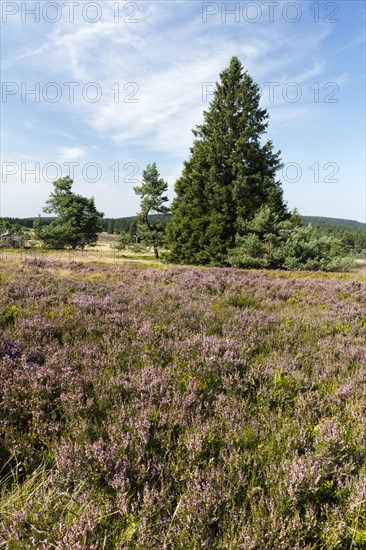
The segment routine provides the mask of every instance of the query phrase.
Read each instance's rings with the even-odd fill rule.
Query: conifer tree
[[[46,213],[55,213],[58,217],[43,229],[40,218],[36,221],[34,226],[36,238],[42,240],[45,247],[51,248],[62,249],[68,247],[74,249],[79,248],[83,249],[87,246],[95,246],[98,239],[98,232],[102,231],[101,222],[104,214],[96,210],[94,198],[87,198],[72,192],[72,188],[73,180],[68,176],[59,179],[53,182],[54,190],[51,194],[43,210]]]
[[[175,184],[176,197],[172,205],[172,219],[168,229],[169,260],[175,262],[225,264],[228,251],[234,246],[236,235],[243,222],[252,219],[260,207],[267,205],[281,219],[286,218],[287,212],[283,199],[281,186],[275,175],[277,170],[281,167],[280,152],[274,152],[272,142],[268,141],[263,144],[261,139],[268,126],[268,112],[260,106],[260,88],[243,68],[237,57],[233,57],[228,68],[222,72],[208,110],[204,112],[204,122],[192,131],[195,137],[189,160],[185,162],[182,175]]]
[[[136,230],[136,236],[143,246],[152,247],[154,252],[155,259],[159,259],[159,249],[164,243],[164,238],[165,222],[163,218],[152,221],[151,215],[163,215],[168,213],[169,209],[163,204],[169,200],[165,194],[168,189],[168,184],[160,175],[155,162],[152,164],[148,164],[142,174],[143,180],[141,185],[134,187],[135,193],[141,197],[140,208],[140,212],[138,215],[138,222]]]

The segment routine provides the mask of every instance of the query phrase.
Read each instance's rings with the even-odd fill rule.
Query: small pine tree
[[[228,253],[228,263],[233,266],[240,267],[270,268],[335,271],[348,271],[352,266],[352,261],[345,257],[344,246],[340,239],[330,236],[320,235],[317,230],[310,225],[302,227],[301,218],[296,210],[287,220],[280,220],[277,214],[267,206],[260,208],[252,220],[243,223],[236,238],[235,247]]]
[[[8,221],[4,220],[0,220],[0,248],[23,248],[27,241],[27,236],[25,228],[18,223],[12,224]]]
[[[108,219],[107,226],[107,230],[108,234],[114,234],[114,220],[113,218],[109,220]]]
[[[153,248],[155,259],[159,259],[159,249],[164,243],[164,236],[165,222],[162,220],[151,220],[151,215],[158,214],[163,215],[168,213],[169,209],[163,204],[169,200],[165,194],[168,189],[168,184],[160,175],[155,162],[152,164],[148,164],[143,172],[143,180],[141,185],[134,187],[135,193],[141,197],[140,208],[140,212],[138,215],[138,223],[136,229],[136,239],[145,246]]]

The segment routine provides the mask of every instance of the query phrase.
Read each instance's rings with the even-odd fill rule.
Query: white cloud
[[[60,156],[59,157],[60,162],[64,162],[71,161],[86,157],[88,154],[88,149],[85,147],[80,147],[74,146],[76,147],[70,147],[64,146],[58,148]]]
[[[282,81],[320,74],[325,64],[321,61],[315,62],[313,67],[293,76],[290,69],[294,65],[301,66],[301,60],[305,52],[314,51],[329,32],[327,28],[315,28],[304,37],[299,27],[287,25],[285,34],[282,25],[236,25],[228,19],[228,24],[203,25],[200,5],[190,11],[185,3],[165,4],[144,3],[139,6],[138,24],[114,23],[110,7],[114,3],[108,2],[103,12],[103,20],[92,25],[79,18],[71,25],[66,19],[52,28],[40,45],[20,53],[16,59],[20,63],[25,59],[45,75],[55,74],[60,84],[70,79],[79,82],[81,86],[76,91],[76,101],[72,104],[62,103],[62,109],[79,115],[86,125],[120,145],[127,141],[149,144],[173,155],[191,140],[190,130],[201,118],[200,114],[207,105],[202,103],[201,91],[203,82],[216,81],[232,55],[237,54],[242,58],[245,68],[259,77],[276,74]],[[127,82],[135,82],[139,87],[137,104],[123,102],[115,103],[110,87],[117,81],[122,85]],[[104,94],[99,103],[88,103],[80,91],[84,82],[97,82]],[[121,97],[126,100],[127,92],[121,91]],[[180,16],[185,16],[184,24],[179,23]],[[301,48],[296,47],[301,38]],[[236,31],[234,39],[231,31]]]
[[[202,102],[202,86],[204,82],[215,82],[232,55],[238,53],[243,60],[246,69],[259,75],[282,72],[281,79],[289,81],[306,79],[321,73],[326,64],[320,61],[293,76],[290,71],[292,66],[301,66],[300,60],[303,52],[315,47],[327,35],[328,30],[306,37],[300,51],[292,47],[290,56],[282,52],[290,49],[299,39],[299,31],[293,31],[284,37],[280,29],[271,27],[270,32],[264,28],[250,30],[241,41],[235,41],[228,35],[213,36],[209,49],[206,36],[198,34],[202,29],[202,22],[199,17],[192,19],[185,28],[175,27],[160,34],[157,24],[161,24],[156,6],[152,6],[145,14],[139,24],[124,26],[122,35],[120,27],[112,22],[86,25],[79,22],[73,31],[63,34],[60,29],[49,35],[49,44],[34,51],[37,62],[61,66],[60,78],[77,78],[81,82],[97,82],[103,94],[99,103],[87,102],[78,87],[75,103],[63,106],[67,111],[76,112],[93,131],[121,147],[128,143],[147,146],[175,157],[188,149],[192,139],[191,130],[202,118],[202,111],[209,105]],[[135,83],[137,103],[129,103],[128,90],[123,90],[123,85],[129,82]],[[111,86],[118,81],[120,85],[120,101],[115,103]],[[305,108],[297,112],[304,120],[308,117]],[[93,60],[98,50],[98,64]],[[293,118],[293,123],[298,125],[298,119]],[[38,58],[42,51],[43,61]]]
[[[303,19],[294,25],[277,20],[275,24],[255,24],[235,23],[233,16],[223,25],[220,17],[210,19],[207,24],[202,24],[202,6],[200,2],[139,2],[138,23],[128,24],[122,20],[128,13],[123,12],[119,23],[113,22],[113,11],[109,9],[115,1],[103,2],[103,19],[92,25],[78,16],[72,24],[65,18],[55,25],[16,26],[18,41],[12,40],[12,52],[4,57],[8,81],[57,82],[63,89],[63,99],[58,103],[27,104],[22,122],[27,121],[28,133],[12,140],[18,156],[32,160],[38,155],[46,163],[56,159],[60,162],[92,160],[104,165],[103,182],[111,182],[111,171],[107,168],[116,162],[136,161],[141,165],[158,159],[161,172],[172,184],[180,172],[183,160],[187,158],[193,137],[190,129],[202,121],[202,111],[209,106],[202,101],[202,83],[218,81],[220,72],[227,66],[231,56],[237,55],[259,86],[266,82],[281,82],[275,103],[263,102],[270,112],[270,131],[280,136],[282,131],[296,128],[300,133],[305,129],[320,128],[331,114],[321,105],[314,105],[313,93],[309,88],[315,79],[322,84],[336,80],[340,85],[347,82],[346,65],[338,66],[330,34],[338,29],[331,25],[314,25]],[[300,103],[288,104],[282,96],[282,86],[289,82],[298,82],[304,90]],[[102,98],[95,103],[88,101],[81,89],[89,82],[96,82],[102,91]],[[128,103],[128,91],[122,88],[128,82],[136,83],[138,90],[135,96],[137,103]],[[64,82],[78,82],[73,103],[68,100]],[[120,88],[120,101],[116,103],[111,87],[118,81]],[[14,133],[13,124],[9,122],[8,133]],[[356,78],[351,67],[349,79]],[[22,146],[29,156],[21,155]],[[360,35],[350,46],[361,41]]]

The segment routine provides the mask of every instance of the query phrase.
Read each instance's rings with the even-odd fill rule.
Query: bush
[[[302,228],[300,218],[295,211],[287,221],[279,221],[277,215],[271,211],[269,207],[262,207],[251,221],[243,224],[236,238],[236,245],[230,252],[227,260],[230,265],[240,267],[277,268],[308,270],[339,271],[346,271],[353,267],[353,261],[349,258],[345,258],[344,246],[340,239],[330,236],[322,236],[310,225]]]
[[[13,225],[7,221],[0,221],[0,248],[17,248],[15,249],[23,248],[27,240],[26,230],[18,224]]]

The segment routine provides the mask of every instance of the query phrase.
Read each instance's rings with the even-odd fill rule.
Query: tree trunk
[[[159,255],[157,247],[154,247],[154,256],[157,261],[159,259]]]

